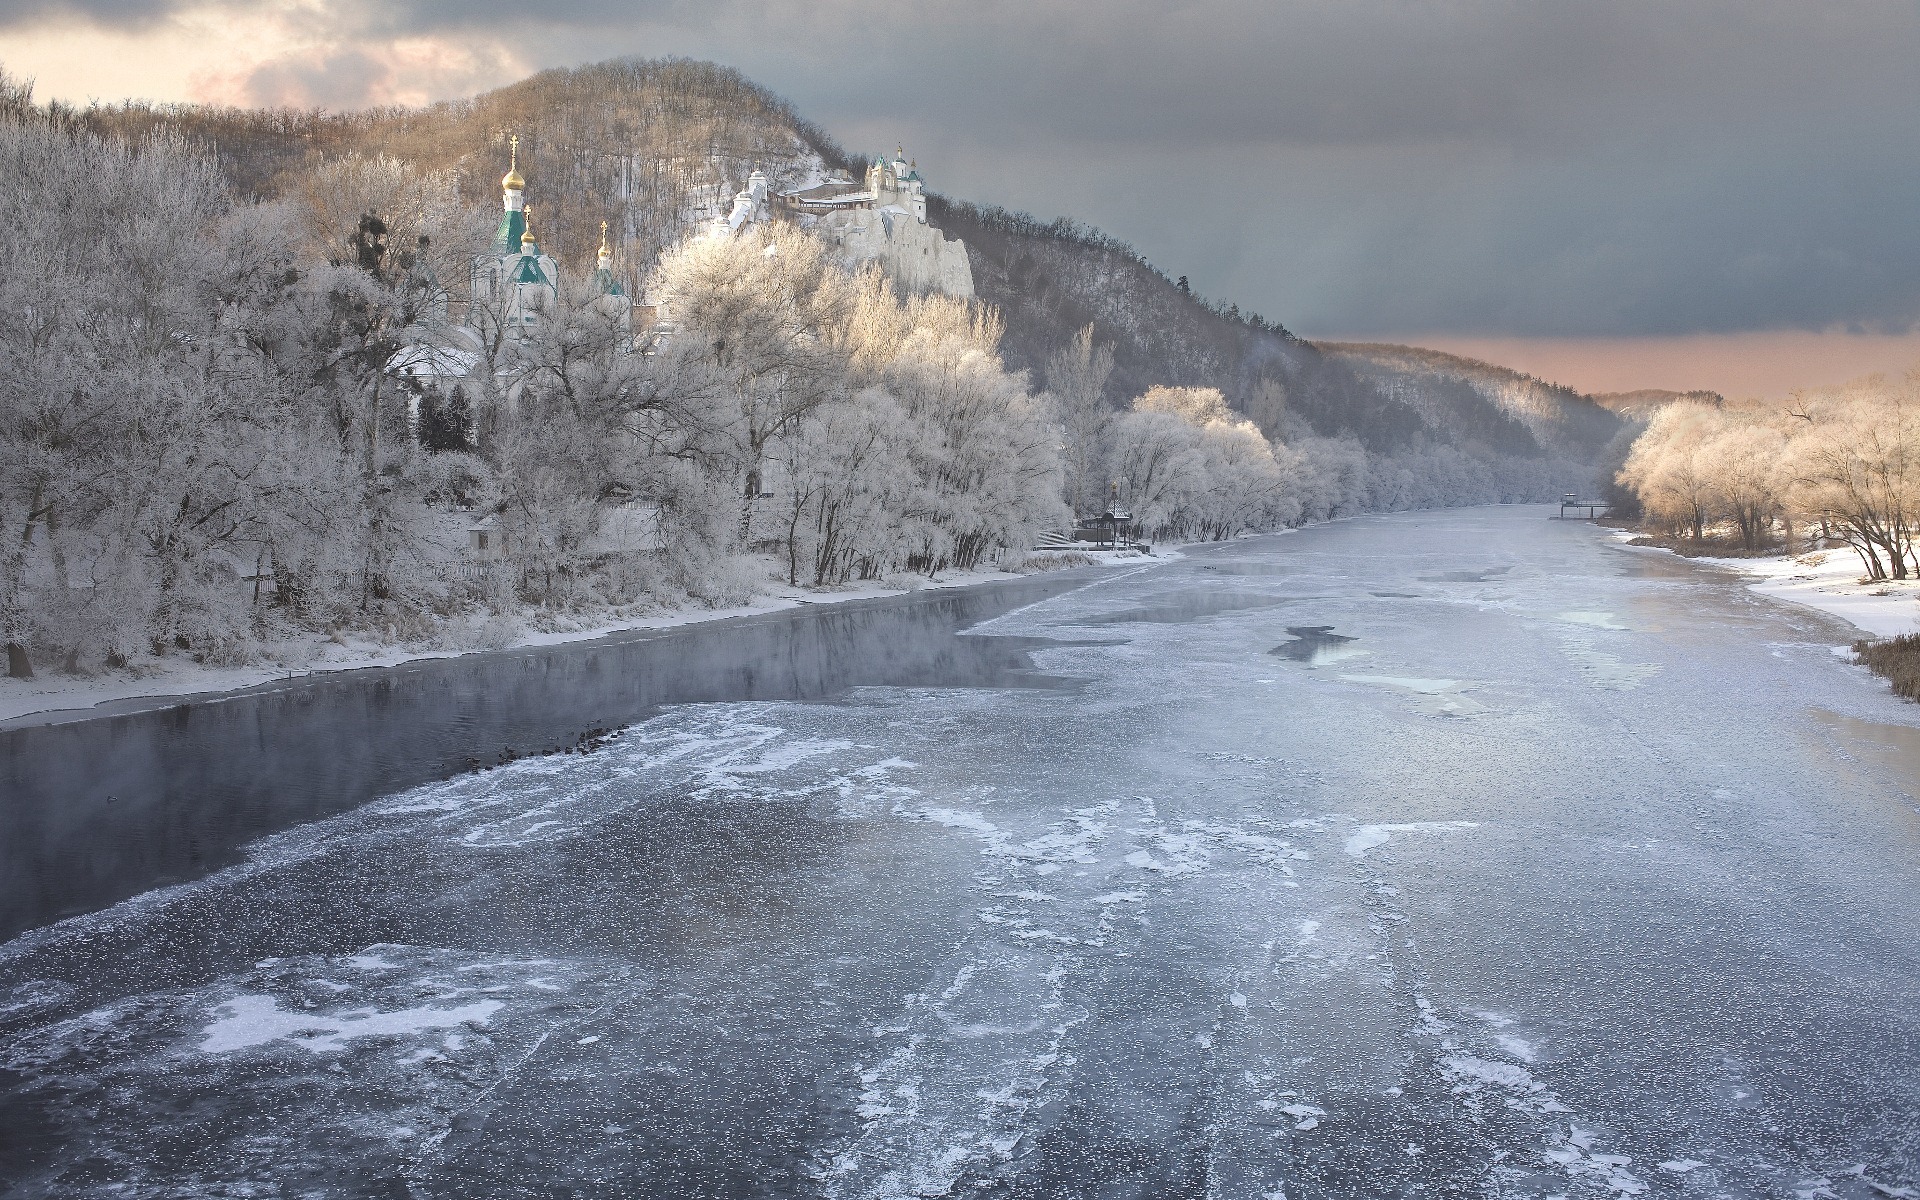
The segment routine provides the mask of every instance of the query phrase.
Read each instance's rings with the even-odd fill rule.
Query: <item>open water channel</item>
[[[586,647],[495,656],[105,718],[0,730],[0,902],[14,940],[0,947],[0,1197],[1036,1197],[1730,1196],[1814,1200],[1920,1196],[1920,712],[1834,653],[1848,627],[1750,594],[1735,581],[1521,507],[1359,519],[1199,550],[1178,561],[797,613]],[[467,767],[562,745],[597,727],[614,731],[580,751]]]

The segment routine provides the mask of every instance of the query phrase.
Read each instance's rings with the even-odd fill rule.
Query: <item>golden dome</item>
[[[598,253],[601,258],[610,258],[612,253],[608,240],[608,222],[603,221],[601,226],[602,238]]]
[[[524,249],[535,244],[536,240],[531,228],[531,207],[529,206],[525,211],[523,219],[523,231],[521,242]]]
[[[509,171],[501,180],[502,188],[508,190],[525,190],[525,179],[517,172],[517,144],[518,140],[517,134],[510,137],[511,154]]]

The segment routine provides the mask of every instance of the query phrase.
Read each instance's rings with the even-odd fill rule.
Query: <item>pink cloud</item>
[[[201,68],[188,77],[189,98],[198,102],[246,106],[345,109],[395,105],[414,106],[475,94],[525,77],[533,70],[504,45],[492,40],[423,37],[370,45],[340,44],[290,47],[253,62]]]
[[[1591,393],[1626,391],[1648,388],[1715,391],[1731,398],[1783,396],[1796,389],[1833,386],[1871,374],[1901,375],[1920,365],[1920,332],[1883,335],[1788,330],[1653,337],[1542,338],[1436,334],[1414,334],[1318,339],[1388,342],[1421,346],[1499,364]]]

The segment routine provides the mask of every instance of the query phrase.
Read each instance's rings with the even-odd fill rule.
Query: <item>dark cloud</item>
[[[46,20],[77,18],[108,27],[122,29],[139,29],[168,16],[184,6],[173,0],[78,0],[8,0],[0,6],[0,28],[19,26]]]
[[[521,0],[353,0],[325,14],[344,32],[339,65],[286,64],[286,90],[349,98],[368,67],[352,44],[417,35],[509,37],[525,61],[558,65],[622,53],[699,55],[738,65],[852,146],[911,144],[936,186],[958,196],[1088,220],[1130,240],[1167,271],[1300,329],[1348,334],[1416,330],[1549,335],[1683,333],[1781,327],[1907,330],[1920,315],[1920,108],[1912,100],[1920,11],[1910,0],[1823,5],[1796,0],[1618,0],[1589,4],[1509,0],[990,0],[945,4],[866,0],[560,0],[531,9]],[[137,24],[164,10],[157,0],[70,0],[62,7],[107,23]],[[31,0],[10,0],[0,25],[52,11]]]

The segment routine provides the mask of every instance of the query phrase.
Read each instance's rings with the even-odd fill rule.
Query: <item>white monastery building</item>
[[[813,186],[770,195],[766,176],[756,169],[727,212],[714,217],[708,236],[729,237],[752,222],[784,217],[817,234],[840,250],[848,266],[877,261],[905,292],[937,292],[970,299],[975,292],[965,243],[948,237],[928,221],[923,178],[901,148],[892,162],[876,158],[859,183],[844,172]]]
[[[971,299],[975,291],[965,242],[949,238],[928,222],[924,183],[915,163],[906,160],[903,149],[898,149],[894,161],[874,160],[858,188],[846,177],[780,195],[778,205],[792,218],[839,247],[850,262],[878,261],[904,290],[916,292],[938,292]]]

